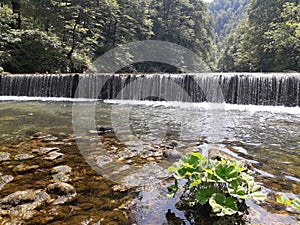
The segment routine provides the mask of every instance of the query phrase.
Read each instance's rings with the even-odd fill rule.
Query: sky
[[[204,2],[212,2],[214,0],[204,0]]]

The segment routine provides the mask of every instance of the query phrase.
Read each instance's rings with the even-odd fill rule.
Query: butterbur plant
[[[187,200],[185,203],[189,207],[198,206],[210,206],[211,215],[222,217],[237,214],[243,215],[244,211],[242,205],[245,205],[245,200],[250,198],[259,201],[265,200],[266,196],[261,191],[261,186],[254,181],[254,178],[242,161],[232,160],[226,160],[208,159],[203,155],[199,153],[191,153],[182,157],[179,161],[169,168],[169,171],[174,175],[175,179],[174,185],[168,186],[169,196],[173,197],[182,188],[182,197]],[[179,183],[182,183],[183,180],[184,184],[180,189]]]

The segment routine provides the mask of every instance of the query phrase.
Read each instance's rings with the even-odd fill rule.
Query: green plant
[[[282,195],[277,198],[277,202],[278,202],[282,204],[288,205],[292,207],[297,210],[300,210],[300,199],[298,198],[290,199],[284,195]]]
[[[176,163],[168,170],[173,174],[176,179],[174,184],[168,187],[169,196],[173,196],[179,191],[179,180],[182,179],[186,182],[183,186],[183,195],[189,200],[185,203],[190,207],[197,205],[203,206],[208,204],[211,208],[212,215],[220,216],[232,215],[240,212],[241,216],[245,212],[241,212],[241,205],[245,204],[245,200],[251,198],[260,201],[264,200],[266,196],[261,191],[261,187],[255,183],[254,178],[247,169],[242,161],[232,160],[218,160],[208,159],[200,153],[191,153],[181,158],[179,162]]]

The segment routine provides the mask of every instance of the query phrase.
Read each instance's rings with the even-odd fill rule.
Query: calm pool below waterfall
[[[257,171],[257,181],[262,183],[265,192],[283,192],[292,197],[300,194],[300,108],[245,106],[224,105],[225,110],[211,111],[209,105],[204,103],[190,104],[192,103],[133,101],[73,102],[54,99],[40,99],[36,101],[26,98],[6,99],[1,96],[0,110],[0,199],[6,199],[6,206],[0,205],[0,224],[18,224],[85,224],[166,224],[173,220],[173,224],[192,224],[185,215],[174,207],[177,200],[166,198],[166,180],[169,176],[165,169],[178,159],[178,155],[191,151],[197,151],[207,154],[210,149],[218,149],[251,162]],[[271,201],[259,206],[252,202],[248,203],[251,209],[251,223],[272,224],[297,224],[297,214],[293,212],[288,213]],[[19,191],[33,190],[35,194],[44,193],[46,197],[40,201],[33,207],[28,198],[26,202],[31,208],[20,214],[17,201],[12,203],[5,197]],[[49,191],[53,185],[61,182],[75,188],[76,192],[57,193]],[[95,125],[103,129],[99,134],[92,129]],[[81,117],[74,116],[74,111],[82,109]],[[89,118],[89,110],[95,109],[94,118]],[[114,133],[105,130],[109,125],[113,125]],[[42,192],[47,189],[48,194]],[[170,211],[174,218],[170,218]]]

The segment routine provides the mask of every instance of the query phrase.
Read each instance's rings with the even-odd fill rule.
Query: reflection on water
[[[67,206],[75,208],[77,217],[84,221],[90,220],[96,222],[106,217],[109,224],[117,224],[112,215],[108,215],[110,211],[118,212],[122,207],[126,209],[122,202],[128,201],[128,192],[113,194],[110,190],[113,185],[110,181],[100,178],[83,160],[92,157],[100,165],[104,165],[103,158],[99,157],[99,151],[91,152],[89,148],[97,149],[102,148],[108,152],[107,162],[122,160],[123,170],[114,168],[106,174],[101,174],[130,186],[146,186],[132,203],[131,218],[135,217],[136,224],[165,224],[170,218],[190,224],[182,212],[174,208],[176,200],[167,198],[164,184],[159,185],[168,175],[162,170],[178,159],[174,152],[181,154],[190,151],[199,151],[204,152],[213,146],[237,157],[249,160],[255,167],[258,173],[258,180],[273,191],[300,195],[299,181],[300,177],[300,110],[293,109],[293,113],[283,112],[273,112],[271,107],[267,110],[249,110],[233,107],[224,111],[209,111],[209,105],[202,104],[192,104],[149,102],[115,102],[97,103],[93,124],[100,125],[114,125],[115,130],[113,135],[108,133],[98,136],[88,131],[89,125],[84,123],[83,130],[87,133],[82,137],[73,137],[72,116],[73,102],[38,102],[2,101],[0,105],[0,151],[15,155],[19,153],[31,153],[32,146],[18,148],[34,134],[40,132],[51,134],[58,137],[65,135],[65,139],[72,137],[74,147],[61,147],[62,151],[66,156],[58,163],[40,163],[40,158],[33,164],[37,164],[40,172],[38,176],[28,174],[24,175],[15,173],[12,169],[21,163],[13,161],[5,161],[1,163],[0,173],[15,176],[15,180],[11,181],[0,193],[0,199],[18,189],[22,183],[28,189],[34,188],[33,184],[40,184],[40,188],[45,188],[38,179],[49,176],[48,172],[54,164],[66,164],[73,168],[78,173],[83,170],[87,172],[81,176],[75,176],[73,182],[79,194],[76,204],[71,204]],[[262,208],[252,213],[253,222],[268,224],[260,215],[275,217],[270,211],[278,212],[268,203]],[[78,151],[75,144],[74,139],[80,140],[83,144],[87,139],[90,145],[86,147],[87,154]],[[131,174],[121,173],[131,167],[136,168],[148,165],[147,173],[141,169],[139,173],[134,170]],[[66,222],[70,220],[66,208],[58,209],[60,215]],[[75,103],[83,108],[94,107],[95,103],[83,103]],[[287,216],[277,221],[291,223],[295,221]],[[128,217],[118,214],[118,219],[130,223]],[[107,212],[101,206],[105,201],[107,206]],[[82,212],[90,206],[90,214]],[[89,179],[89,188],[82,186]],[[95,206],[88,205],[88,201],[93,202]],[[257,207],[252,203],[248,203],[253,208]],[[58,141],[67,141],[62,137]],[[124,179],[120,179],[118,173],[122,175]],[[137,178],[143,176],[143,182]],[[95,193],[100,198],[93,198]],[[48,224],[55,222],[49,219]],[[80,214],[86,215],[81,219]],[[37,143],[30,143],[39,147]],[[101,192],[108,192],[104,196]],[[170,149],[172,154],[168,156]],[[279,111],[275,106],[273,109]]]

